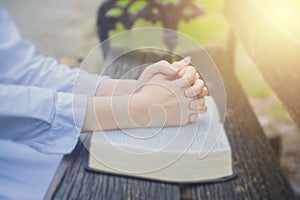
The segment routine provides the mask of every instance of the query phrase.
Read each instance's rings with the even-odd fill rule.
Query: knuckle
[[[189,70],[194,73],[196,72],[196,69],[192,66],[188,66],[188,70]]]
[[[208,95],[208,90],[205,86],[204,90],[204,94],[207,95]]]
[[[200,92],[204,91],[203,90],[204,85],[200,83],[198,83],[195,85],[195,89]]]
[[[165,60],[162,60],[160,61],[156,64],[165,65],[169,64],[169,62]]]
[[[197,79],[197,83],[201,89],[202,88],[204,87],[204,81],[201,79]]]

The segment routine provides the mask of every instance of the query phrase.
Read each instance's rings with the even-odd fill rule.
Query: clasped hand
[[[83,131],[94,130],[104,130],[128,128],[147,127],[177,126],[184,125],[190,122],[195,121],[199,113],[205,112],[206,108],[204,98],[208,93],[208,91],[195,68],[189,64],[191,61],[189,57],[180,61],[172,63],[165,61],[160,61],[147,67],[141,75],[138,80],[109,79],[105,79],[99,87],[95,97],[89,98],[87,111],[85,121],[83,127]]]
[[[178,62],[170,63],[166,61],[161,61],[147,67],[138,80],[138,85],[141,89],[137,94],[137,101],[144,105],[147,114],[142,118],[136,118],[136,123],[143,127],[148,126],[156,127],[167,126],[174,126],[183,125],[193,121],[197,118],[198,114],[206,111],[206,105],[205,107],[204,97],[208,92],[204,84],[203,80],[199,79],[200,76],[194,67],[190,65],[190,58],[186,58]],[[133,120],[136,117],[132,116]]]

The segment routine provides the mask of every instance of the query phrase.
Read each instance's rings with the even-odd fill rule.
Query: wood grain
[[[88,151],[79,143],[71,155],[65,156],[60,165],[47,194],[46,199],[168,199],[172,200],[181,199],[294,199],[293,194],[287,182],[280,169],[279,164],[271,150],[260,126],[232,70],[230,61],[223,51],[212,51],[211,54],[219,65],[225,82],[228,100],[228,104],[227,117],[225,127],[232,147],[234,163],[237,169],[238,177],[232,180],[221,183],[182,185],[162,183],[132,178],[115,176],[104,174],[97,174],[86,171],[83,167],[88,156]],[[128,57],[122,57],[113,63],[113,68],[108,69],[106,73],[117,79],[132,66],[147,62],[151,62],[162,59],[170,59],[174,57],[161,54],[157,55],[149,52],[145,53],[132,52]],[[135,70],[135,72],[130,72],[128,76],[134,78],[138,77],[142,70]],[[197,54],[200,52],[193,52]]]
[[[296,13],[290,13],[290,15],[294,15],[294,26],[291,27],[278,20],[270,11],[267,7],[261,5],[260,1],[254,0],[227,0],[225,6],[225,15],[237,37],[240,40],[250,56],[260,70],[263,76],[289,113],[300,128],[300,92],[300,57],[300,35],[297,28],[299,23],[300,13],[298,11],[300,8],[300,2],[290,0],[282,1],[269,1],[269,5],[276,3],[279,7],[281,3],[281,12],[287,14],[291,10],[283,10],[288,6],[295,7]]]
[[[207,184],[203,185],[192,185],[192,195],[193,199],[293,199],[295,198],[287,180],[281,170],[279,162],[271,149],[266,137],[249,103],[247,98],[240,85],[234,73],[232,66],[232,61],[225,51],[220,49],[217,51],[210,51],[210,54],[218,66],[222,75],[225,86],[227,98],[227,106],[225,128],[232,150],[233,158],[233,162],[237,171],[238,177],[228,182]]]
[[[45,198],[46,199],[113,199],[126,199],[130,200],[139,199],[162,199],[160,200],[170,199],[175,200],[180,198],[180,190],[179,185],[173,184],[167,184],[158,182],[142,180],[104,174],[92,173],[85,170],[85,166],[88,155],[86,148],[80,142],[74,151],[70,155],[66,155],[60,164],[50,187]],[[131,70],[131,68],[142,64],[160,60],[163,59],[172,59],[169,55],[153,53],[147,51],[147,53],[138,54],[135,52],[130,53],[125,56],[122,56],[112,63],[105,72],[106,75],[109,75],[113,78],[137,78],[143,70],[143,66],[135,70]]]

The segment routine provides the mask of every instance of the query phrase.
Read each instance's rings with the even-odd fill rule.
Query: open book
[[[90,142],[89,153],[89,169],[95,171],[117,174],[170,182],[196,182],[222,180],[233,175],[232,166],[231,149],[224,130],[219,118],[219,113],[212,97],[207,97],[205,100],[208,109],[206,113],[199,116],[196,122],[180,127],[146,128],[118,130],[99,132],[94,132]]]

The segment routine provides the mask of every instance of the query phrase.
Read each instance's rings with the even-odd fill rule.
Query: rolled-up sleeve
[[[0,1],[0,97],[1,101],[0,110],[0,139],[6,139],[29,145],[39,151],[49,153],[69,153],[76,144],[82,127],[85,116],[87,104],[87,95],[94,95],[99,85],[104,78],[108,78],[92,74],[80,69],[72,69],[68,66],[59,63],[56,59],[43,56],[38,54],[34,45],[30,42],[22,38],[16,26],[11,18],[3,7]]]
[[[43,88],[11,85],[0,85],[0,96],[1,100],[0,115],[0,139],[6,139],[21,143],[26,144],[41,152],[48,153],[67,153],[71,152],[77,142],[85,116],[87,101],[87,96],[81,94],[63,93]]]

